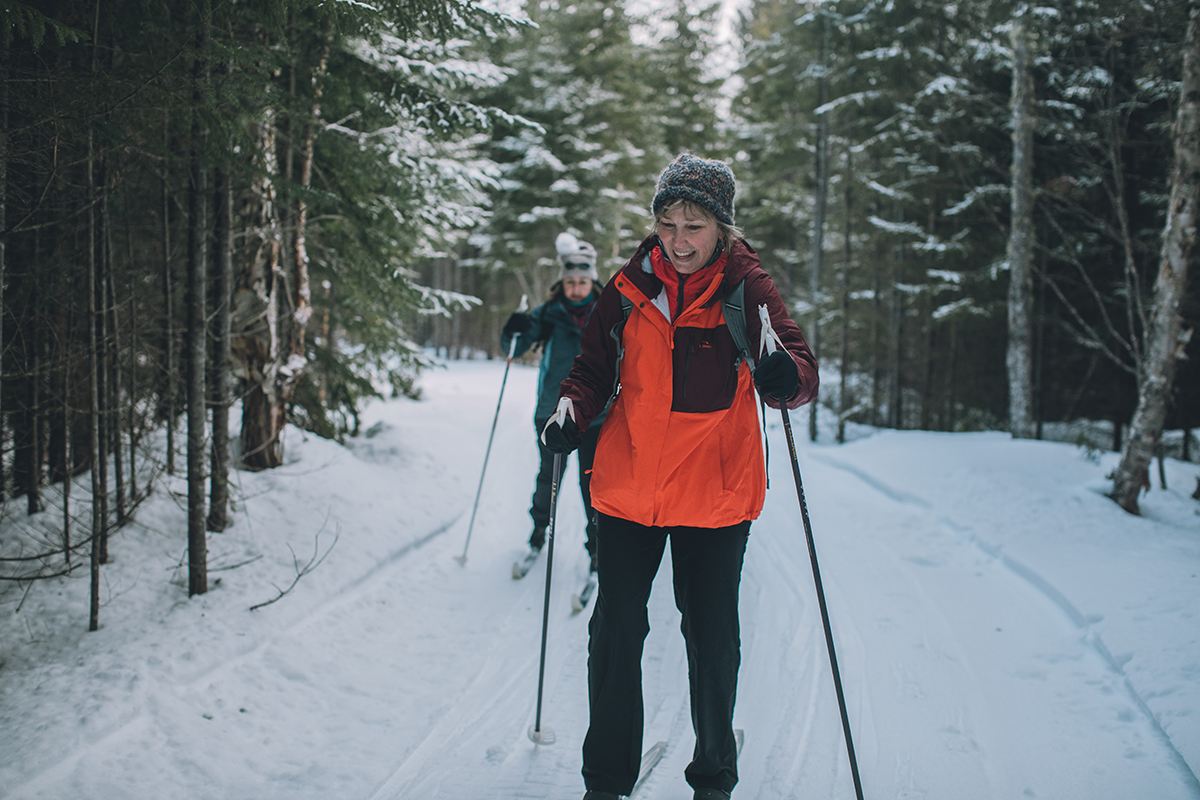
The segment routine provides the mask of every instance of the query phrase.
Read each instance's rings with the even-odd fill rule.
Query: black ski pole
[[[461,565],[465,566],[467,559],[467,553],[482,489],[484,478],[496,427],[510,366],[514,357],[518,336],[514,335],[511,340],[500,392],[492,424],[480,478],[462,554],[454,557]],[[517,313],[523,313],[528,307],[528,300],[527,295],[523,295]]]
[[[535,722],[528,732],[529,738],[536,743],[549,745],[557,741],[553,729],[541,726],[541,720],[545,664],[548,633],[548,616],[550,605],[550,592],[551,588],[557,502],[564,455],[555,452],[553,462],[553,471],[550,502],[550,519],[548,533],[546,572],[538,683]]]
[[[793,433],[786,404],[781,402],[780,407],[802,518],[827,646],[855,791],[857,800],[864,800],[844,695],[824,592],[819,569],[813,534],[806,503]],[[762,343],[768,352],[774,352],[777,338],[770,324],[769,316],[765,305],[760,307],[760,318],[763,332]]]

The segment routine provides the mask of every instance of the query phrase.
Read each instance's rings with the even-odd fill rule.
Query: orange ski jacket
[[[758,517],[765,497],[766,479],[751,365],[738,362],[738,351],[724,320],[721,299],[743,281],[747,339],[756,351],[760,335],[759,306],[766,304],[774,330],[797,365],[801,384],[786,406],[796,408],[815,397],[818,388],[817,365],[797,325],[789,318],[782,300],[751,247],[739,240],[703,278],[710,282],[679,314],[661,279],[654,274],[651,251],[659,245],[651,236],[606,286],[583,334],[582,351],[560,388],[560,396],[570,396],[581,431],[598,416],[617,390],[599,437],[591,485],[593,506],[600,512],[650,526],[725,527]],[[633,304],[626,321],[619,294]]]

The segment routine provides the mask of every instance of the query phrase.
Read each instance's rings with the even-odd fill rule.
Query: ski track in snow
[[[409,527],[403,543],[362,562],[349,579],[308,595],[309,584],[250,619],[276,625],[248,646],[183,658],[166,670],[152,661],[124,666],[115,688],[83,704],[98,709],[86,732],[36,751],[37,767],[5,770],[20,779],[0,788],[0,797],[178,798],[219,800],[566,798],[581,796],[580,750],[587,723],[587,624],[590,612],[571,614],[569,599],[587,573],[576,459],[571,459],[559,494],[542,724],[556,732],[556,744],[537,746],[526,735],[534,720],[546,557],[518,582],[509,573],[528,533],[527,505],[537,458],[531,421],[536,369],[515,368],[510,376],[466,566],[457,565],[501,373],[494,364],[467,364],[426,376],[427,401],[373,405],[376,435],[351,441],[349,455],[389,471],[417,497],[360,497],[378,511],[431,521],[419,532]],[[982,527],[886,479],[838,449],[801,445],[800,460],[865,796],[902,800],[1123,800],[1200,798],[1200,786],[1186,759],[1088,615],[1063,590],[988,538]],[[735,725],[746,732],[735,799],[853,798],[853,787],[790,465],[786,458],[771,458],[771,491],[749,538],[741,590],[742,658]],[[650,599],[650,629],[643,660],[646,747],[665,740],[668,749],[635,800],[690,800],[683,774],[693,747],[684,645],[674,604],[668,548]],[[787,454],[778,421],[767,420],[773,452]],[[448,474],[462,478],[452,491],[444,488]],[[305,720],[289,730],[276,720]]]
[[[1064,664],[1078,664],[1070,669],[1073,686],[1055,693],[1059,701],[1069,691],[1097,691],[1110,701],[1123,694],[1143,725],[1140,733],[1128,708],[1118,708],[1115,716],[1123,727],[1134,728],[1124,751],[1111,754],[1118,764],[1145,759],[1148,751],[1160,750],[1175,773],[1177,797],[1200,797],[1200,783],[1188,764],[1092,625],[1097,620],[1083,615],[1061,590],[999,547],[983,540],[970,526],[942,514],[926,499],[895,487],[855,465],[833,457],[819,448],[812,448],[804,455],[813,461],[851,475],[881,495],[913,510],[913,516],[900,525],[913,533],[903,541],[917,543],[951,542],[959,545],[957,557],[963,557],[962,544],[972,546],[983,559],[975,559],[974,569],[985,569],[1012,588],[1032,590],[1044,603],[1035,621],[1054,625],[1054,619],[1070,623],[1062,628],[1087,652],[1084,656],[1067,651],[1033,654],[1047,664],[1046,673],[1027,675],[1043,682]],[[1066,783],[1051,797],[1144,797],[1136,779],[1097,768],[1091,782],[1073,785]],[[969,706],[958,711],[953,724],[942,729],[951,751],[960,745],[989,757],[980,762],[999,761],[981,732],[974,735]],[[901,560],[923,569],[941,569],[949,564],[948,553],[925,549],[902,555],[897,544],[880,539],[879,543]],[[1020,775],[1019,760],[1008,773],[983,776],[998,797],[1047,795],[1011,781]],[[898,797],[946,797],[942,791],[914,783],[907,758],[897,761],[897,786],[907,786]],[[924,687],[929,681],[920,679],[904,665],[895,664],[896,687],[927,700],[929,696]],[[928,609],[951,630],[962,625],[944,612],[948,604],[931,601]],[[967,602],[964,591],[960,610],[986,610],[988,604]],[[952,662],[968,663],[965,652],[942,654]],[[1014,630],[1011,623],[996,628],[997,633]],[[881,682],[868,680],[863,683],[878,691]],[[922,648],[935,647],[935,640],[927,638]],[[972,675],[971,681],[985,686],[980,675]],[[1015,623],[1029,628],[1029,617]],[[841,641],[835,624],[835,645]],[[928,528],[925,534],[918,533],[918,526]],[[880,732],[871,730],[872,738]]]
[[[1015,576],[1045,597],[1048,601],[1058,608],[1080,634],[1081,640],[1089,644],[1100,658],[1120,680],[1141,714],[1170,753],[1174,764],[1196,795],[1200,797],[1200,781],[1146,702],[1131,682],[1121,663],[1115,659],[1100,635],[1093,627],[1096,617],[1088,618],[1071,602],[1064,592],[1019,560],[1005,553],[1002,546],[988,543],[972,532],[970,527],[946,516],[938,515],[936,521],[953,533],[964,537],[985,554],[1001,564]],[[815,460],[853,475],[886,496],[899,502],[909,504],[924,511],[933,512],[933,505],[917,496],[889,486],[882,481],[854,466],[822,453],[814,453],[810,456]]]

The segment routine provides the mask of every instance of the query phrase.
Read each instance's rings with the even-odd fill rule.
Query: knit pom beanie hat
[[[558,235],[555,245],[560,265],[560,280],[570,276],[586,277],[598,282],[598,274],[596,268],[596,249],[590,244],[577,239],[571,233],[563,232]]]
[[[735,180],[731,169],[721,161],[705,159],[685,152],[676,157],[660,175],[651,208],[652,215],[656,216],[661,208],[673,199],[684,199],[695,203],[708,210],[718,220],[727,225],[733,225],[734,214],[733,205],[735,190]]]

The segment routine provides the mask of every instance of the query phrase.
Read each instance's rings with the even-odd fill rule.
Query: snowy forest
[[[500,326],[524,294],[540,302],[557,275],[552,241],[564,230],[596,245],[602,279],[616,271],[645,234],[656,175],[683,150],[727,161],[738,177],[737,221],[785,296],[824,367],[819,405],[845,424],[932,431],[1005,430],[1020,438],[1041,438],[1046,422],[1108,421],[1107,449],[1128,451],[1114,477],[1114,497],[1133,512],[1152,457],[1198,458],[1192,429],[1200,425],[1200,370],[1191,332],[1200,313],[1200,290],[1186,268],[1195,234],[1195,73],[1194,3],[1081,0],[1044,7],[1022,3],[871,0],[623,3],[543,0],[507,6],[453,0],[158,2],[9,2],[0,21],[0,281],[3,291],[0,479],[8,514],[42,510],[46,486],[61,486],[62,532],[40,550],[3,558],[3,580],[27,581],[106,562],[109,531],[126,523],[161,473],[186,474],[191,594],[206,591],[205,534],[227,525],[229,470],[278,467],[286,423],[338,441],[359,434],[361,404],[371,397],[417,395],[416,377],[430,358],[499,359]],[[74,515],[71,492],[83,493],[91,518]],[[167,436],[162,452],[141,446],[155,432]],[[64,479],[90,472],[84,487]]]
[[[1200,279],[1193,264],[1200,211],[1200,0],[186,0],[0,0],[0,797],[245,800],[578,798],[588,695],[590,561],[577,459],[567,458],[544,558],[525,551],[538,449],[533,433],[540,351],[511,359],[500,333],[518,306],[543,304],[561,274],[554,240],[564,232],[595,246],[601,282],[614,276],[649,232],[657,177],[682,152],[725,161],[736,176],[735,218],[821,364],[819,399],[789,417],[761,408],[768,490],[748,542],[740,591],[738,798],[1200,799],[1200,343]],[[645,745],[660,758],[634,800],[685,800],[694,728],[670,553],[655,578],[643,663]]]

